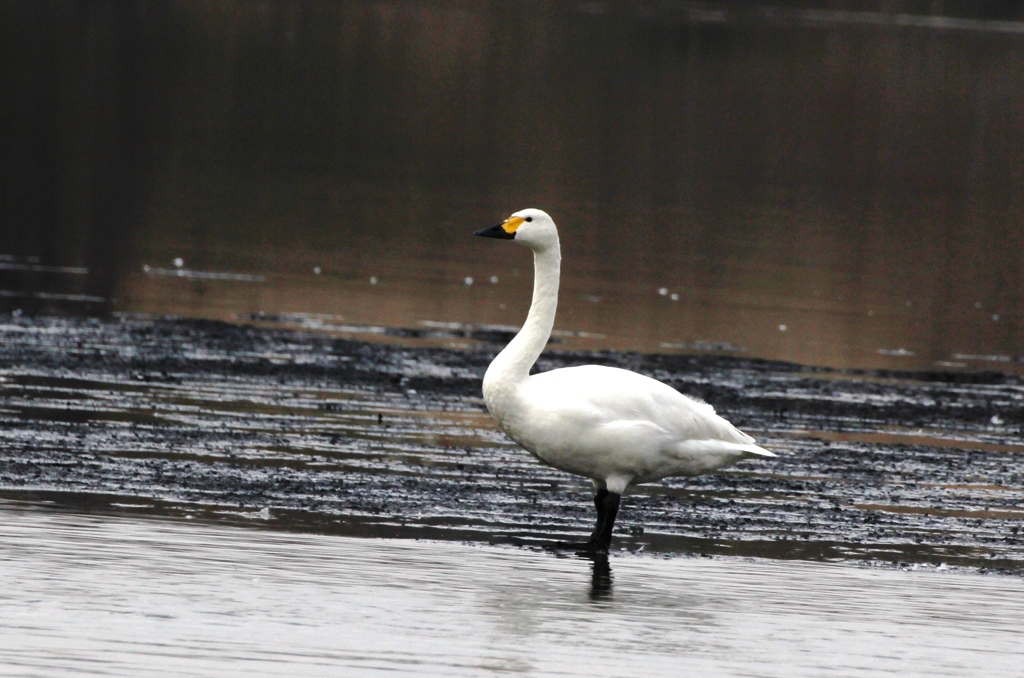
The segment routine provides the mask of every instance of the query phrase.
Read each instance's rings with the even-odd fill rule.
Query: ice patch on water
[[[896,349],[886,349],[880,348],[875,351],[879,354],[891,356],[906,357],[915,356],[916,352],[901,347]]]
[[[957,353],[952,356],[954,359],[961,360],[985,361],[992,362],[1011,362],[1012,360],[1011,356],[1001,355],[967,354],[963,354]]]
[[[660,346],[664,348],[705,351],[716,351],[743,352],[747,351],[746,347],[733,344],[727,341],[714,341],[696,340],[692,342],[661,342]]]
[[[190,279],[235,281],[242,282],[266,282],[264,275],[208,271],[202,271],[179,268],[170,269],[153,267],[146,265],[143,268],[143,272],[150,276],[157,276],[174,277]],[[181,261],[181,258],[175,260],[175,265],[178,266],[177,262]]]

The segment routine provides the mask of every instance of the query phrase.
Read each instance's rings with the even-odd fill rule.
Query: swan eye
[[[531,222],[533,221],[532,217],[528,217],[524,220],[527,222]]]

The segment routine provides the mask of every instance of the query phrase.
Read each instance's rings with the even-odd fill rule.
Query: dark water
[[[782,4],[776,7],[675,3],[256,2],[10,3],[0,6],[4,127],[0,302],[10,309],[157,312],[233,320],[251,314],[315,314],[323,324],[422,327],[424,322],[518,325],[530,298],[527,254],[472,239],[469,233],[527,205],[547,209],[561,226],[566,256],[559,329],[577,333],[578,346],[670,352],[721,351],[830,366],[1020,371],[1021,353],[1024,137],[1024,22],[1013,4],[936,8],[904,3]]]

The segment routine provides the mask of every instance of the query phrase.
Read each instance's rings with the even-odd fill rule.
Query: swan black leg
[[[594,497],[594,502],[597,513],[597,518],[595,527],[589,541],[592,544],[596,542],[600,534],[606,513],[605,501],[609,493],[606,488],[599,488]]]
[[[589,542],[588,547],[592,550],[603,553],[607,553],[611,541],[614,524],[619,507],[621,495],[602,489],[595,495],[595,504],[598,514],[597,524]]]

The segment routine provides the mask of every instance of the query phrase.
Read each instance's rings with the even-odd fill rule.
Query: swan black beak
[[[503,228],[503,224],[497,224],[497,225],[479,230],[473,235],[502,239],[515,239],[515,232],[509,233]]]

